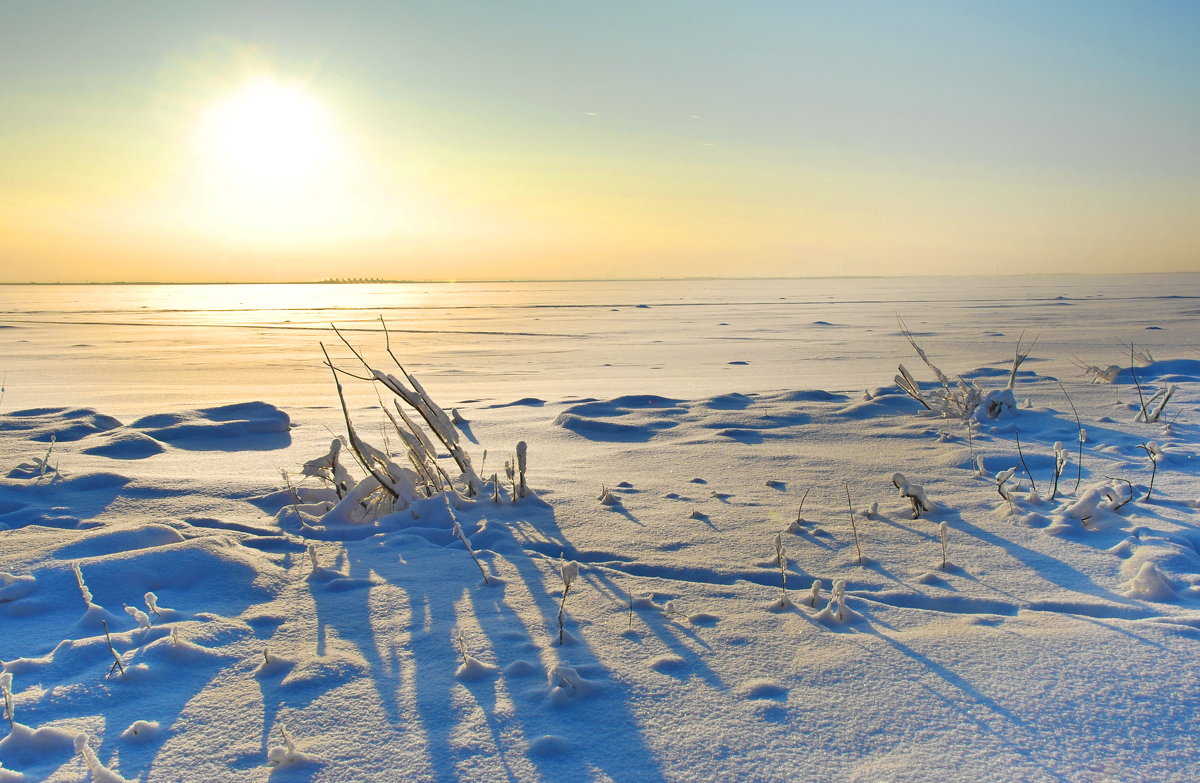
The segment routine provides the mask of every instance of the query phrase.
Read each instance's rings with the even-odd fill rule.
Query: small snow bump
[[[562,758],[570,753],[570,743],[565,739],[556,735],[543,735],[530,742],[527,751],[527,755],[540,758]]]
[[[539,667],[532,662],[522,659],[518,659],[504,667],[503,672],[506,676],[514,677],[531,675],[538,673]]]
[[[686,667],[686,662],[680,656],[673,654],[664,654],[651,659],[648,663],[649,668],[660,673],[665,672],[673,671]]]
[[[745,699],[787,701],[788,689],[777,681],[765,678],[756,678],[748,681],[739,688],[740,695]]]

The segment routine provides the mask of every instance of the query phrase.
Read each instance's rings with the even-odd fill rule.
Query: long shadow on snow
[[[927,691],[931,696],[959,714],[965,722],[972,724],[980,732],[990,735],[998,742],[1037,767],[1039,772],[1056,780],[1068,780],[1063,774],[1049,767],[1033,755],[1030,749],[1038,747],[1037,731],[1030,731],[1028,724],[1009,709],[983,693],[970,682],[947,666],[936,661],[874,627],[880,621],[867,609],[856,607],[866,619],[866,633],[879,639],[923,669],[938,677],[964,699],[979,705],[1004,721],[1004,727],[998,731],[993,721],[984,720],[957,699],[916,678],[909,679]],[[1018,732],[1027,737],[1027,743],[1014,741],[1013,734]],[[877,652],[868,648],[868,654],[875,656]]]
[[[1118,604],[1142,609],[1142,605],[1138,602],[1116,594],[1093,581],[1091,577],[1063,561],[1046,554],[1025,547],[1015,542],[967,522],[958,511],[951,509],[941,509],[938,515],[950,523],[951,528],[971,535],[984,542],[998,546],[1015,558],[1023,562],[1040,577],[1065,589],[1091,597],[1098,596]],[[1052,608],[1048,602],[1033,602],[1028,608],[1059,610],[1056,605]],[[1068,608],[1060,610],[1076,613]]]
[[[485,500],[456,513],[481,560],[497,578],[485,585],[461,543],[449,533],[449,521],[429,518],[395,533],[346,544],[346,574],[352,581],[374,577],[377,584],[332,592],[313,582],[319,637],[331,633],[359,649],[389,721],[398,732],[422,731],[410,741],[426,746],[425,757],[438,781],[480,774],[478,741],[462,747],[450,740],[478,717],[463,705],[463,690],[483,714],[505,776],[516,780],[510,759],[532,762],[547,779],[589,779],[601,773],[616,781],[658,781],[664,779],[627,706],[630,694],[606,669],[587,643],[578,638],[561,648],[556,643],[558,600],[545,586],[558,578],[548,560],[530,557],[514,537],[512,527],[498,520],[513,513],[548,542],[561,542],[561,551],[575,552],[565,541],[550,507],[534,497],[515,505],[495,506]],[[525,660],[525,673],[506,672],[484,680],[464,682],[454,676],[460,662],[454,633],[461,628],[472,654],[487,659],[471,630],[477,624],[500,668]],[[379,579],[404,592],[411,612],[405,634],[383,633],[372,625],[371,594],[379,588]],[[554,704],[549,697],[547,661],[571,665],[596,687],[592,693]],[[453,553],[445,569],[413,571],[397,560],[392,544],[412,559]],[[301,708],[321,694],[284,693],[278,706],[266,705],[264,733],[284,704]],[[527,753],[529,743],[551,734],[565,740],[566,751]],[[406,719],[396,699],[405,689],[411,694],[419,720]],[[498,677],[504,677],[510,707],[498,710]],[[584,710],[596,720],[565,721],[562,713]],[[536,621],[522,615],[514,605],[531,601]],[[512,748],[512,735],[519,734],[527,744]],[[595,722],[604,722],[605,732],[597,734]],[[470,606],[461,617],[457,607]]]

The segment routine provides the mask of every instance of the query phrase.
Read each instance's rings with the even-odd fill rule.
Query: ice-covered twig
[[[845,580],[838,579],[834,581],[829,604],[827,608],[839,623],[845,619],[845,591],[846,585]]]
[[[1152,469],[1152,474],[1147,492],[1143,500],[1150,501],[1156,475],[1157,465],[1163,455],[1160,446],[1154,441],[1140,443],[1138,447],[1145,451],[1150,460]]]
[[[579,564],[575,561],[565,561],[560,557],[559,573],[563,584],[563,589],[559,605],[557,618],[558,624],[558,638],[560,646],[564,644],[565,638],[565,604],[573,583],[578,576]]]
[[[1132,483],[1126,479],[1118,477],[1113,477],[1105,476],[1110,481],[1117,481],[1125,483],[1128,487],[1129,493],[1128,497],[1122,499],[1118,502],[1117,496],[1110,496],[1109,499],[1111,504],[1110,509],[1115,512],[1134,499],[1135,493]]]
[[[93,597],[85,582],[81,569],[78,563],[72,563],[72,567],[80,593],[88,608],[93,605]]]
[[[127,678],[127,676],[123,662],[113,646],[106,621],[102,619],[101,622],[109,650],[115,662],[109,671],[108,676],[111,676],[114,670],[119,670],[123,678]]]
[[[1014,428],[1014,433],[1016,445],[1020,462],[1030,480],[1032,491],[1037,493],[1035,480],[1025,460],[1020,442],[1019,431]]]
[[[1072,492],[1077,492],[1081,482],[1082,468],[1082,459],[1083,445],[1086,439],[1086,431],[1082,426],[1077,410],[1070,396],[1061,382],[1059,383],[1060,388],[1064,394],[1072,411],[1077,424],[1078,438],[1077,480]]]
[[[517,490],[517,496],[522,498],[526,496],[527,492],[526,478],[527,460],[527,445],[525,441],[519,441],[516,446],[516,452],[517,468],[519,476],[519,484]]]
[[[996,474],[995,479],[998,492],[1003,499],[1009,502],[1011,508],[1013,502],[1011,496],[1003,486],[1012,478],[1016,471],[1016,466],[1005,471],[1000,472]]]
[[[138,624],[140,628],[149,629],[151,626],[151,622],[148,615],[135,607],[125,605],[124,608],[125,612],[131,616]]]
[[[802,601],[815,609],[820,598],[822,586],[822,580],[818,579],[815,579],[812,584],[809,593]]]
[[[463,544],[466,550],[478,568],[485,584],[490,584],[489,578],[487,573],[466,536],[451,506],[448,494],[443,494],[442,496],[449,515],[452,522],[452,529],[455,534]]]
[[[11,672],[0,672],[0,693],[2,693],[4,702],[4,716],[10,724],[10,728],[14,726],[14,710],[12,696],[12,682],[13,676]]]
[[[939,534],[941,543],[942,557],[941,569],[946,571],[948,560],[948,535],[949,525],[945,520],[939,523]]]
[[[776,534],[774,538],[774,546],[777,563],[781,573],[781,585],[782,593],[779,605],[783,606],[790,603],[787,592],[787,558],[781,534]]]
[[[903,474],[897,472],[892,475],[892,483],[898,490],[901,496],[909,500],[911,506],[913,519],[920,518],[921,511],[929,511],[933,510],[933,503],[928,499],[923,486],[909,483]]]
[[[360,464],[394,500],[399,500],[399,494],[389,481],[382,476],[368,460],[364,452],[364,445],[354,428],[345,399],[344,391],[337,373],[326,349],[322,342],[321,348],[326,360],[326,363],[331,369],[344,418],[347,428],[348,442]]]

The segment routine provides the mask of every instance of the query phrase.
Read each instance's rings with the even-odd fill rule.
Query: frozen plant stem
[[[560,556],[560,577],[563,584],[563,590],[560,600],[557,617],[558,627],[558,638],[560,647],[564,644],[565,636],[565,604],[573,583],[577,577],[579,566],[576,561],[564,561]]]
[[[1140,411],[1135,421],[1147,421],[1146,402],[1141,385],[1135,370],[1135,349],[1132,341],[1130,344],[1130,365],[1131,375],[1137,389],[1140,403]]]
[[[0,692],[2,692],[4,703],[4,716],[10,724],[10,728],[14,728],[14,710],[12,698],[12,673],[3,671],[0,675]]]
[[[1160,448],[1155,441],[1140,443],[1138,447],[1145,451],[1151,462],[1152,472],[1151,478],[1147,492],[1143,500],[1147,502],[1151,499],[1151,494],[1153,489],[1156,473],[1157,464],[1162,454]]]
[[[1002,498],[1008,502],[1011,510],[1013,504],[1012,497],[1004,487],[1005,483],[1011,479],[1016,471],[1015,467],[996,474],[995,479],[998,493]]]
[[[1077,411],[1070,396],[1061,382],[1059,382],[1060,389],[1062,390],[1071,408],[1077,424],[1078,438],[1077,479],[1072,492],[1077,492],[1081,481],[1083,445],[1086,439],[1086,430],[1083,428]]]
[[[1034,478],[1026,463],[1021,446],[1019,434],[1018,430],[1014,429],[1015,442],[1021,464],[1030,480],[1031,484],[1031,488],[1033,492],[1037,493],[1036,484]]]
[[[1067,460],[1067,453],[1061,442],[1056,441],[1053,446],[1055,454],[1055,468],[1053,485],[1049,500],[1053,501],[1056,497],[1058,487],[1060,478],[1065,468]]]
[[[939,525],[939,530],[942,553],[942,557],[941,570],[946,570],[948,559],[948,522],[942,521]]]
[[[1117,498],[1113,498],[1114,505],[1110,506],[1111,511],[1115,512],[1134,499],[1135,494],[1132,483],[1125,478],[1105,476],[1110,481],[1120,481],[1127,485],[1129,492],[1129,496],[1119,502],[1115,502]]]
[[[300,500],[297,492],[291,481],[287,471],[281,468],[280,472],[292,500],[292,507],[298,521],[303,522],[303,518],[300,513],[298,507]]]
[[[787,589],[786,585],[787,581],[787,560],[781,534],[777,534],[774,538],[774,545],[777,563],[780,569],[781,575],[781,587],[782,591],[781,604],[785,606],[788,602]]]
[[[84,580],[81,569],[78,563],[73,563],[72,568],[82,597],[86,606],[90,608],[92,605],[93,597]]]
[[[370,462],[365,454],[358,436],[353,426],[345,399],[344,392],[336,369],[333,364],[325,347],[322,342],[321,348],[332,374],[347,428],[348,437],[347,441],[361,465],[390,496],[394,501],[399,499],[399,495],[388,480],[383,477]]]
[[[820,595],[822,586],[822,581],[819,579],[815,579],[812,584],[808,597],[804,602],[811,606],[815,609],[820,599]]]
[[[482,564],[473,549],[454,513],[450,503],[448,495],[443,494],[443,499],[452,522],[452,529],[455,534],[463,544],[466,550],[478,568],[485,584],[490,584],[489,578]]]
[[[41,462],[39,474],[38,478],[40,479],[45,476],[49,467],[49,460],[52,454],[54,446],[56,442],[56,436],[52,434],[50,437],[50,444],[46,453]]]
[[[113,646],[106,622],[102,618],[101,622],[105,635],[109,650],[114,660],[114,664],[109,671],[108,676],[111,676],[114,670],[119,670],[122,677],[127,679],[125,668],[120,657]]]
[[[796,521],[799,525],[803,520],[802,513],[804,504],[808,495],[811,490],[811,486],[810,488],[806,489],[801,498],[798,509]]]
[[[857,561],[860,565],[864,559],[859,539],[849,486],[847,481],[845,487],[852,530],[858,557]]]
[[[527,494],[526,476],[527,458],[527,445],[525,441],[519,441],[516,446],[516,453],[517,467],[519,475],[519,484],[517,488],[517,496],[524,498]]]
[[[839,579],[834,581],[831,595],[830,604],[831,610],[838,622],[843,622],[845,615],[845,596],[844,596],[846,584],[844,580]],[[836,610],[831,608],[836,606]]]

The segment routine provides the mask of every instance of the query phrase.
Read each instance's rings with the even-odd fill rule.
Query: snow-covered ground
[[[1200,529],[1200,275],[1107,277],[629,282],[338,286],[0,287],[0,680],[12,717],[0,723],[0,781],[13,780],[767,780],[1195,780],[1200,763]],[[385,352],[384,317],[395,355],[457,422],[452,428],[483,484],[471,498],[440,441],[438,462],[458,491],[391,502],[342,445],[339,460],[374,512],[337,501],[336,489],[312,474],[346,425],[320,343],[348,374],[368,372],[327,326],[334,321],[370,366],[410,384]],[[361,448],[404,453],[389,389],[341,375]],[[442,482],[433,466],[395,457],[388,476]],[[522,440],[528,445],[526,497],[504,473]],[[929,412],[893,380],[901,362],[918,382]],[[900,330],[898,316],[949,382],[945,390]],[[1030,351],[1006,395],[1017,344]],[[419,414],[401,406],[433,441]]]

